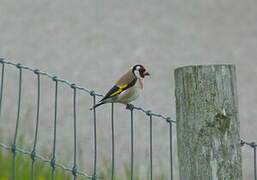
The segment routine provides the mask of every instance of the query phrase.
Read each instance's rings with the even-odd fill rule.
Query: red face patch
[[[139,70],[140,72],[144,72],[145,70],[145,69],[142,65]]]

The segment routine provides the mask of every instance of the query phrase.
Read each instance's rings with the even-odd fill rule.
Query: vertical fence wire
[[[253,163],[254,173],[254,180],[257,180],[257,161],[256,157],[257,159],[256,150],[257,146],[256,142],[247,142],[241,139],[241,147],[244,147],[242,146],[247,145],[249,147],[253,148],[253,161],[254,165]]]
[[[152,153],[153,155],[152,146],[152,115],[149,115],[150,119],[150,180],[154,179],[153,178],[153,164]]]
[[[173,150],[172,147],[173,149],[172,144],[172,123],[173,122],[169,121],[170,130],[169,128],[169,130],[170,134],[169,132],[170,144],[170,170],[171,174],[170,177],[171,175],[171,180],[173,180],[173,155],[172,154]]]
[[[253,147],[254,153],[254,176],[255,180],[257,180],[257,170],[256,165],[257,167],[256,160],[256,146]]]
[[[115,162],[115,155],[114,157],[115,153],[115,140],[114,135],[115,137],[114,122],[114,103],[111,103],[111,124],[112,140],[112,165],[111,176],[111,180],[115,179],[114,178],[114,174]]]
[[[74,143],[74,160],[72,173],[73,175],[73,180],[76,180],[77,178],[77,132],[76,117],[76,88],[74,83],[71,87],[73,88],[73,109],[74,113],[73,111],[74,115],[74,140],[73,139]]]
[[[2,106],[3,92],[3,87],[4,79],[5,65],[6,64],[2,63],[2,67],[1,78],[1,83],[0,92],[1,90],[0,95],[0,119],[2,116]]]
[[[56,139],[57,123],[57,113],[58,97],[58,81],[56,81],[56,77],[53,78],[53,79],[55,82],[55,86],[54,103],[54,125],[53,142],[53,147],[52,154],[51,165],[52,169],[51,174],[51,180],[55,180],[55,170],[56,154]]]
[[[39,113],[40,109],[40,75],[36,69],[35,73],[37,76],[37,106],[36,123],[35,133],[33,147],[31,154],[32,164],[31,175],[31,179],[34,180],[35,178],[35,160],[36,152],[36,148],[38,137],[39,120],[40,112]]]
[[[96,127],[97,129],[96,122],[96,112],[95,108],[93,108],[93,112],[94,128],[94,160],[93,175],[93,180],[97,179],[96,178],[96,173],[97,157],[97,136]],[[96,102],[96,97],[92,92],[93,96],[93,106],[95,106]]]
[[[18,132],[19,126],[20,116],[21,100],[22,83],[22,70],[19,63],[18,65],[17,63],[17,67],[19,70],[19,80],[18,97],[18,104],[17,115],[15,131],[12,147],[12,149],[11,147],[13,155],[12,166],[12,170],[13,168],[12,175],[12,180],[16,180],[16,149],[17,151],[16,146],[16,144]]]
[[[134,125],[133,120],[134,122],[133,115],[133,108],[131,108],[131,180],[133,180],[134,176],[133,178],[134,174]]]

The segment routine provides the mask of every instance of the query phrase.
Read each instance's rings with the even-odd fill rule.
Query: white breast
[[[136,85],[128,89],[120,94],[118,96],[116,100],[118,102],[122,103],[127,104],[135,100],[140,96],[143,86],[142,81],[138,80],[137,79]]]

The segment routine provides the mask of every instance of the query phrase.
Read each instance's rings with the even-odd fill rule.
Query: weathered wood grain
[[[178,152],[180,176],[180,180],[242,180],[241,155],[239,131],[238,108],[238,103],[235,65],[210,65],[206,66],[198,65],[196,66],[190,66],[179,68],[175,70],[175,79],[176,111]]]

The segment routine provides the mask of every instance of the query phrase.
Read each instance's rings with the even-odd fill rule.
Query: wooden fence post
[[[234,65],[197,65],[178,68],[175,71],[176,116],[178,152],[180,180],[242,180],[241,154],[239,130],[238,109],[238,102],[236,82],[236,73]]]

